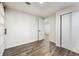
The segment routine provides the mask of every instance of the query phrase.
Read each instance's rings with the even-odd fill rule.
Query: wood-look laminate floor
[[[51,49],[46,48],[40,45],[43,43],[43,40],[39,41],[38,43],[38,41],[27,44],[21,45],[16,47],[10,48],[5,50],[3,56],[79,56],[79,54],[73,52],[64,48],[58,47],[55,45],[55,43],[50,42],[49,47]]]
[[[55,56],[79,56],[79,54],[78,54],[67,49],[60,47],[58,47],[53,43],[51,41],[50,46],[50,55]]]

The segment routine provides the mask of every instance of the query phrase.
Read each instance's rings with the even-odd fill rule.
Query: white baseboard
[[[0,45],[0,57],[1,55],[2,57],[5,47],[4,43],[1,47]]]

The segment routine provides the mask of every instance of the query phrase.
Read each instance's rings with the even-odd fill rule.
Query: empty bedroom
[[[0,56],[79,56],[79,2],[0,2]]]

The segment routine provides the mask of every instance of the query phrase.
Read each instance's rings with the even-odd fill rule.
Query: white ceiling
[[[41,6],[39,2],[31,2],[31,5],[24,4],[26,3],[24,2],[6,2],[3,4],[9,8],[15,9],[21,11],[34,15],[41,16],[42,17],[46,17],[50,15],[51,15],[57,11],[69,6],[76,3],[71,2],[46,2],[42,5]]]

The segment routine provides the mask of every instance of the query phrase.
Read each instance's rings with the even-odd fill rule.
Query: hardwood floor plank
[[[44,40],[40,40],[42,41],[36,41],[31,43],[25,44],[18,46],[7,49],[5,49],[3,56],[79,56],[79,54],[73,52],[67,49],[61,47],[57,47],[55,43],[51,42],[50,43],[48,48],[46,48],[46,47],[42,45]]]
[[[52,51],[51,54],[53,56],[79,56],[79,54],[73,52],[67,49],[60,47],[58,47],[53,43],[54,44],[50,43],[51,47],[52,46],[50,50]]]

